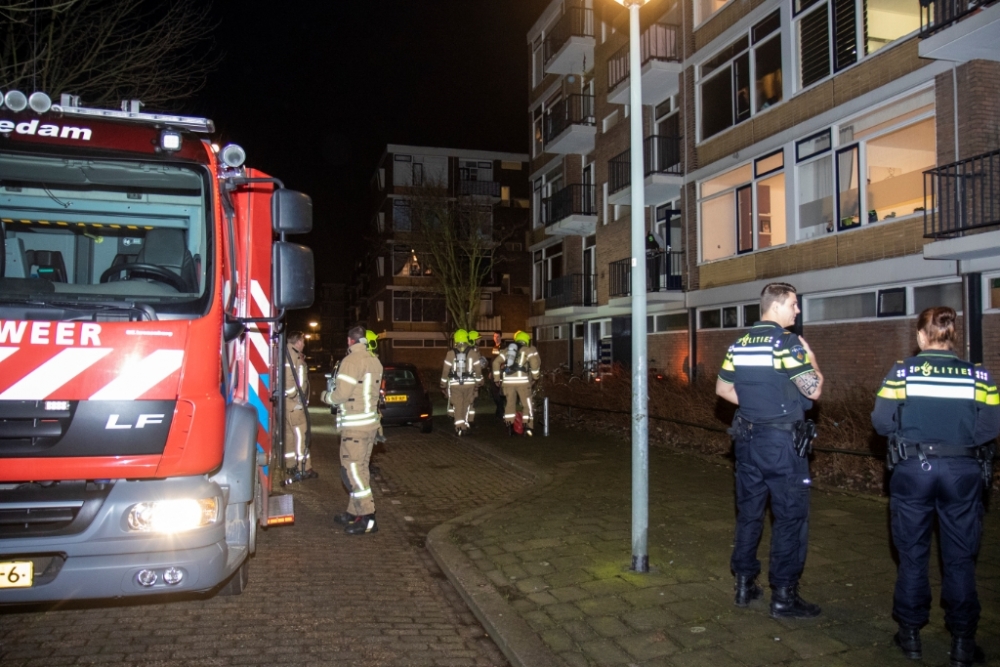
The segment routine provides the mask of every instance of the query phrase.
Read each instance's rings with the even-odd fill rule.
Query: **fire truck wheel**
[[[241,565],[225,584],[219,590],[219,596],[234,596],[242,594],[248,585],[249,577],[249,563],[250,559],[248,555]]]

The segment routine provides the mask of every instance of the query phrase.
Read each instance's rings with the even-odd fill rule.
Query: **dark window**
[[[721,312],[718,308],[711,310],[704,310],[699,312],[699,328],[703,329],[720,328],[722,323],[721,316]]]
[[[828,76],[830,72],[828,8],[825,6],[811,13],[800,21],[799,32],[801,71],[801,85],[805,87]]]
[[[722,308],[722,314],[723,328],[735,328],[739,326],[738,321],[738,308],[734,306]]]
[[[878,305],[877,316],[882,317],[905,316],[907,311],[906,306],[906,291],[904,287],[889,289],[878,291]]]
[[[744,326],[751,326],[760,320],[760,308],[759,304],[753,304],[749,305],[745,305],[743,313]]]
[[[728,70],[705,82],[702,87],[702,137],[707,138],[733,125],[733,94],[731,78]]]
[[[857,62],[856,11],[855,0],[833,0],[834,12],[835,69],[838,71]]]

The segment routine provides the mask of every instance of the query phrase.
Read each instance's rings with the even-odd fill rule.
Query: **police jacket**
[[[304,408],[306,403],[303,399],[303,395],[308,396],[309,389],[308,384],[308,369],[305,363],[304,355],[290,345],[286,345],[291,361],[291,365],[287,357],[284,361],[284,385],[285,409],[290,411],[299,408]],[[301,396],[297,386],[301,386],[302,391]],[[296,383],[296,376],[298,380],[298,385]]]
[[[946,350],[924,350],[916,356],[897,362],[885,378],[877,395],[871,418],[873,426],[878,433],[886,436],[896,434],[907,444],[944,444],[973,447],[983,444],[995,438],[1000,430],[1000,395],[989,373],[983,366],[960,360],[954,352]]]
[[[527,384],[538,379],[540,374],[540,357],[535,347],[530,345],[518,346],[516,351],[511,353],[509,346],[500,348],[500,352],[494,360],[492,368],[495,377],[501,379],[503,384]]]
[[[804,419],[804,412],[812,407],[812,402],[802,394],[792,380],[814,370],[808,355],[796,334],[787,331],[774,322],[762,321],[756,323],[748,332],[729,347],[718,377],[722,381],[734,385],[739,401],[739,414],[743,419],[755,423],[792,423]]]
[[[482,383],[481,358],[475,346],[461,346],[449,350],[444,359],[441,378],[441,387],[463,385],[478,386]]]
[[[377,408],[383,368],[378,358],[369,352],[364,342],[359,342],[351,346],[347,355],[340,364],[335,390],[329,395],[329,404],[340,406],[338,413],[337,426],[343,428],[373,427],[379,423]]]

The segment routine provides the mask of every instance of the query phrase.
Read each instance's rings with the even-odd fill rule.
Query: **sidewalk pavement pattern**
[[[649,574],[631,572],[631,448],[624,440],[560,427],[549,437],[508,437],[492,419],[481,419],[471,437],[461,440],[535,476],[536,485],[504,503],[478,509],[433,529],[427,545],[513,665],[532,667],[600,665],[706,667],[777,665],[845,666],[914,664],[890,643],[896,627],[890,615],[896,568],[890,537],[887,499],[819,489],[812,490],[809,552],[801,587],[803,597],[822,606],[824,613],[814,620],[773,619],[768,616],[768,594],[745,610],[733,606],[733,579],[729,567],[735,516],[733,463],[655,447],[649,451]],[[1000,665],[1000,522],[996,508],[987,514],[977,576],[983,611],[978,636],[991,665]],[[935,600],[929,625],[924,629],[924,665],[947,665],[950,643],[939,602],[940,580],[935,538],[931,577]],[[766,589],[769,529],[765,529],[759,554],[765,566],[760,580]]]

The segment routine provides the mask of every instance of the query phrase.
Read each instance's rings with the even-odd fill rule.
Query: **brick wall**
[[[957,103],[959,119],[958,135],[959,155],[955,155],[955,107],[953,74],[949,72],[938,75],[935,80],[936,88],[937,142],[938,165],[947,164],[1000,148],[1000,72],[1000,63],[989,61],[975,60],[957,67],[954,76],[957,80],[959,93]]]

